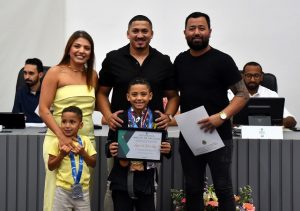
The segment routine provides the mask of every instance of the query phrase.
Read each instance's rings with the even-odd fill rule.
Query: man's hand
[[[287,128],[291,128],[295,127],[297,123],[294,117],[291,116],[287,116],[289,117],[283,118],[283,126]]]
[[[158,110],[154,111],[160,115],[160,117],[156,119],[155,120],[155,121],[159,129],[164,129],[166,130],[168,126],[168,124],[171,120],[168,115],[163,113]]]
[[[196,123],[200,125],[200,129],[203,129],[205,133],[209,131],[211,133],[218,127],[223,124],[224,120],[221,119],[219,115],[219,113],[212,115],[207,118],[204,118]]]
[[[107,120],[108,122],[108,124],[111,130],[112,129],[114,131],[118,128],[116,127],[120,127],[123,125],[121,125],[123,122],[123,120],[118,117],[119,114],[124,112],[123,110],[119,110],[111,114]]]

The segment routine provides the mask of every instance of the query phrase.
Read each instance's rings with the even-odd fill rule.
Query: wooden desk
[[[232,171],[234,190],[236,193],[239,187],[248,184],[252,185],[254,202],[258,211],[295,211],[299,210],[298,200],[300,197],[300,132],[286,132],[284,134],[284,140],[245,140],[238,138],[234,138],[234,146]],[[41,211],[43,204],[44,174],[44,164],[42,156],[42,150],[44,135],[45,128],[28,128],[24,130],[14,130],[10,133],[0,133],[0,211],[9,211],[13,210],[20,211]],[[183,188],[183,179],[180,159],[178,151],[178,130],[176,126],[169,128],[169,135],[173,144],[174,151],[174,155],[170,160],[164,159],[161,169],[158,196],[158,211],[172,211],[172,203],[170,197],[170,188]],[[103,211],[103,201],[106,188],[106,181],[107,175],[106,160],[104,152],[104,145],[106,141],[107,131],[107,127],[104,126],[102,130],[95,130],[98,155],[95,173],[94,192],[92,198],[92,211]]]

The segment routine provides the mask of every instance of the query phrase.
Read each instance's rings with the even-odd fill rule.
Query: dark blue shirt
[[[32,94],[30,88],[26,85],[24,85],[24,86],[16,91],[15,101],[14,104],[12,112],[15,113],[25,113],[26,121],[26,122],[35,123],[41,123],[43,122],[39,116],[35,113],[35,110],[39,103],[40,91],[39,89],[34,96],[33,92]]]

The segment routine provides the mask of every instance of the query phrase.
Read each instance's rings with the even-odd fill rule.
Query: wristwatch
[[[222,120],[226,120],[227,118],[227,114],[223,111],[222,110],[219,114],[219,115]]]

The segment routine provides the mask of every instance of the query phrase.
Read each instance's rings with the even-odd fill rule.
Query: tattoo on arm
[[[246,99],[250,98],[249,97],[249,93],[246,86],[245,85],[243,79],[240,80],[240,81],[235,84],[231,86],[230,87],[231,91],[233,92],[235,96],[242,97]]]

